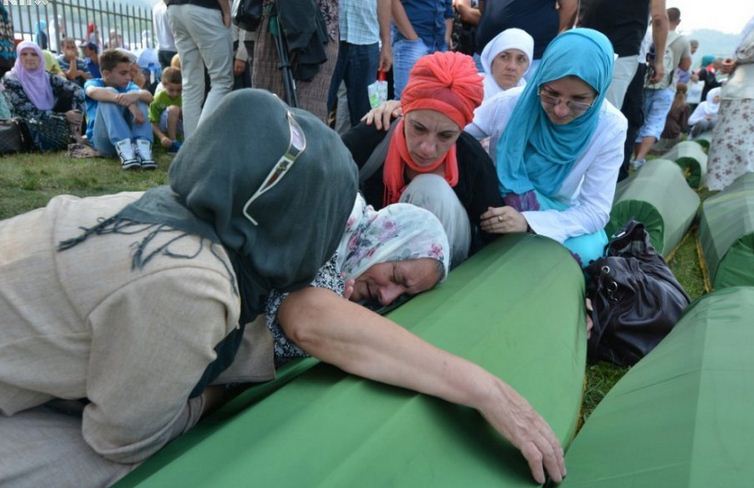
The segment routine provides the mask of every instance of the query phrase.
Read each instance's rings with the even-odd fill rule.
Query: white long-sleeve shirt
[[[564,180],[554,199],[568,205],[567,209],[561,211],[551,210],[522,212],[532,230],[561,242],[571,237],[593,233],[604,228],[608,221],[613,200],[618,173],[623,160],[627,121],[618,109],[605,100],[600,111],[598,125],[583,155],[575,164]],[[496,166],[497,144],[509,121],[523,88],[516,87],[505,91],[484,102],[475,112],[473,120],[464,130],[480,140],[490,136],[490,154]]]

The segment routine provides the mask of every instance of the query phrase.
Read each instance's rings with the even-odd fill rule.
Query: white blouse
[[[626,117],[605,99],[600,112],[598,125],[583,155],[574,165],[571,171],[566,177],[554,199],[568,205],[567,209],[561,211],[551,210],[522,212],[532,230],[560,242],[572,237],[596,232],[604,228],[609,219],[619,170],[623,161],[627,124]],[[482,103],[475,112],[473,121],[464,129],[477,139],[490,138],[490,155],[496,164],[497,144],[509,120],[523,89],[516,86]]]

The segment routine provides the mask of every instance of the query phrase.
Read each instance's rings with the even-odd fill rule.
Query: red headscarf
[[[474,110],[481,104],[483,97],[483,82],[471,57],[455,52],[439,52],[419,58],[410,73],[408,82],[402,93],[401,102],[404,115],[414,110],[423,109],[433,110],[443,114],[456,123],[461,130],[473,119]],[[404,174],[406,166],[419,173],[431,173],[444,165],[444,177],[451,187],[457,186],[459,176],[455,145],[436,161],[427,166],[419,166],[410,157],[406,143],[403,119],[398,124],[391,139],[384,167],[383,180],[385,187],[384,205],[397,202],[406,185]]]

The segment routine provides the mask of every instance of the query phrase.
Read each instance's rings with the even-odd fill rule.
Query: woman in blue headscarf
[[[604,98],[612,79],[614,56],[611,44],[603,34],[590,29],[572,29],[557,36],[546,49],[536,74],[525,88],[514,88],[484,103],[476,110],[474,120],[465,130],[480,138],[491,137],[491,153],[495,159],[500,187],[506,206],[490,209],[482,215],[481,229],[492,233],[533,232],[550,237],[564,244],[584,266],[602,254],[607,238],[603,229],[609,218],[619,168],[622,162],[627,123],[621,112]]]

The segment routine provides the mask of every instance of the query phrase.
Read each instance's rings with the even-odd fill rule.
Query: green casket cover
[[[533,486],[525,458],[488,426],[478,412],[431,397],[355,377],[310,359],[309,369],[282,388],[262,394],[251,390],[232,402],[230,416],[222,410],[164,448],[120,482],[119,486],[209,486],[216,487],[253,486],[345,486],[485,486],[504,487]],[[388,316],[433,344],[478,363],[516,388],[549,422],[564,445],[574,436],[582,399],[585,365],[584,282],[581,270],[564,247],[547,238],[522,234],[501,237],[452,272],[445,283],[394,310]]]
[[[739,178],[725,190],[705,200],[702,206],[701,220],[699,230],[699,237],[703,256],[713,287],[717,289],[730,286],[745,285],[754,285],[754,173],[747,173]]]
[[[703,184],[705,180],[707,171],[707,156],[703,144],[699,141],[685,141],[677,144],[660,158],[674,161],[682,168],[684,176],[690,187],[696,189],[700,188]]]
[[[610,236],[619,230],[632,218],[642,222],[651,236],[652,243],[659,253],[666,256],[674,250],[690,226],[696,213],[700,200],[698,196],[685,182],[680,168],[671,161],[663,159],[650,160],[634,175],[618,185],[610,218],[606,231]]]
[[[754,355],[751,350],[754,339],[754,287],[734,287],[710,294],[689,307],[674,329],[652,352],[633,367],[610,391],[588,419],[569,449],[566,458],[568,474],[561,488],[668,488],[750,487],[754,478],[754,464],[751,453],[751,438],[754,431]]]

